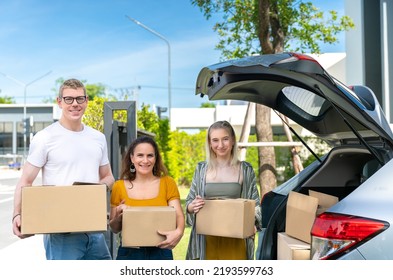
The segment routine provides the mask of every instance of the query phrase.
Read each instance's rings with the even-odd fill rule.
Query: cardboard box
[[[286,212],[286,225],[285,232],[290,236],[298,239],[303,241],[307,243],[311,243],[311,236],[310,232],[315,219],[318,205],[318,199],[314,197],[291,191],[289,194],[287,203]]]
[[[311,190],[309,190],[309,196],[316,197],[318,200],[318,206],[317,210],[316,215],[318,215],[324,212],[332,206],[338,203],[338,197],[330,195],[315,191]]]
[[[310,260],[310,244],[289,236],[286,233],[280,232],[277,235],[277,260]]]
[[[255,200],[240,199],[217,199],[205,200],[205,203],[202,209],[196,214],[196,232],[199,234],[237,238],[245,238],[254,234],[255,214]]]
[[[105,185],[86,185],[82,186],[76,185],[71,186],[40,186],[22,187],[22,193],[21,216],[21,234],[59,233],[78,232],[84,232],[107,231],[107,194]]]
[[[158,230],[165,231],[171,231],[176,229],[176,212],[174,208],[169,206],[154,206],[152,207],[129,207],[123,211],[122,224],[122,230],[121,234],[122,238],[122,246],[126,247],[155,246],[167,238],[157,233]]]

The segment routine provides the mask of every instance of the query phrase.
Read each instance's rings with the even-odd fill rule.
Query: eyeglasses
[[[66,104],[70,105],[74,103],[74,101],[75,99],[78,104],[81,104],[85,102],[87,98],[87,96],[78,96],[74,98],[75,97],[66,96],[68,97],[62,97],[62,98]]]

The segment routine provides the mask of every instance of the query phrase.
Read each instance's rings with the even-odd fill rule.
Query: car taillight
[[[388,227],[388,223],[381,221],[356,216],[328,213],[323,213],[315,219],[311,232],[312,239],[311,252],[311,259],[332,259],[338,257],[340,254],[374,236],[386,229]]]

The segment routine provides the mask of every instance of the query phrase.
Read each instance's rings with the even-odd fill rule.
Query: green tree
[[[201,104],[200,108],[214,108],[216,107],[215,103],[211,102],[205,102]]]
[[[216,47],[221,53],[224,59],[240,58],[254,54],[271,54],[286,51],[294,51],[320,53],[320,43],[327,43],[332,44],[338,41],[337,34],[354,27],[353,21],[347,15],[339,18],[336,11],[329,11],[327,16],[310,2],[299,0],[226,0],[219,1],[209,0],[191,0],[192,4],[199,7],[208,20],[213,15],[222,16],[222,21],[215,24],[213,28],[218,34],[220,39]],[[259,179],[262,195],[275,187],[277,183],[276,176],[274,147],[259,147]],[[270,121],[271,109],[257,104],[256,109],[256,128],[257,140],[261,142],[274,140]]]
[[[160,149],[161,154],[163,158],[164,163],[168,168],[169,172],[171,172],[168,162],[169,142],[170,134],[169,119],[160,119],[155,111],[148,105],[142,104],[141,108],[137,114],[137,124],[138,128],[155,134],[155,138]]]
[[[13,97],[5,96],[1,97],[3,96],[0,96],[0,104],[11,104],[15,103],[14,99]]]
[[[183,131],[172,131],[169,143],[170,149],[168,156],[168,166],[171,171],[171,176],[177,181],[179,185],[190,186],[194,171],[196,166],[198,162],[205,159],[205,151],[206,131],[204,130],[198,133],[194,134],[189,134]]]
[[[83,122],[87,125],[96,129],[102,132],[104,131],[104,102],[109,100],[103,98],[96,98],[92,101],[89,100],[88,106],[83,117]],[[117,118],[118,120],[122,118]]]

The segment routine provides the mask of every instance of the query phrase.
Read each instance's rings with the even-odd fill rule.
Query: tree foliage
[[[5,96],[0,96],[0,104],[14,104],[15,102],[13,97]]]
[[[337,11],[328,11],[327,16],[310,2],[299,0],[205,0],[191,0],[192,4],[199,7],[208,20],[214,15],[222,19],[213,26],[219,37],[219,41],[215,48],[221,51],[222,59],[239,58],[256,54],[270,54],[288,51],[320,53],[320,44],[325,43],[332,44],[338,42],[337,35],[341,32],[354,27],[353,21],[347,16],[338,17]],[[275,156],[273,147],[259,147],[259,179],[262,195],[276,186]],[[273,141],[273,136],[270,121],[271,110],[263,105],[256,105],[256,132],[258,141]]]
[[[200,108],[214,108],[216,107],[215,103],[211,102],[205,102],[201,104]]]
[[[337,35],[341,32],[355,27],[353,21],[347,16],[338,17],[338,13],[333,10],[328,11],[327,15],[308,1],[296,0],[223,0],[219,1],[213,0],[191,0],[192,4],[199,7],[208,20],[214,15],[223,19],[215,24],[212,29],[219,35],[219,41],[215,48],[221,51],[223,59],[240,58],[254,54],[271,53],[286,51],[321,53],[320,45],[324,43],[333,44],[338,42]]]
[[[183,131],[172,131],[169,143],[170,149],[168,156],[168,166],[171,171],[171,176],[177,181],[179,185],[190,186],[192,178],[195,168],[199,162],[205,160],[205,153],[206,131],[204,130],[198,133],[194,134],[189,134]]]

